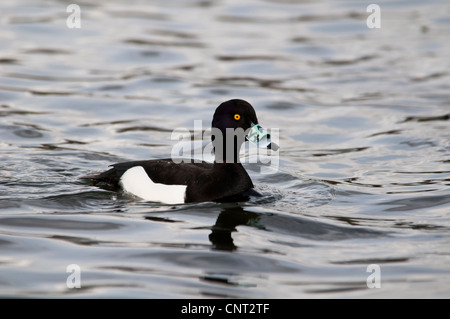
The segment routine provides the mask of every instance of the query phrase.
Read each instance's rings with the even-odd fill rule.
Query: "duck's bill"
[[[271,141],[270,135],[261,125],[257,124],[252,124],[251,128],[249,129],[249,133],[247,134],[246,139],[251,142],[256,144],[261,147],[265,147],[272,150],[277,151],[280,147],[275,143]]]

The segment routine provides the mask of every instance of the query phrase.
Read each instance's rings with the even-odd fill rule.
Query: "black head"
[[[230,128],[234,129],[238,128],[242,128],[244,131],[248,129],[254,124],[258,124],[258,122],[255,111],[250,103],[240,99],[233,99],[228,101],[224,102],[218,106],[214,114],[212,122],[212,127],[221,130],[224,134],[227,128]]]
[[[239,163],[239,152],[242,144],[247,140],[269,148],[274,149],[275,144],[271,142],[269,134],[259,125],[255,110],[248,102],[238,99],[234,99],[221,103],[217,108],[214,114],[212,122],[212,138],[215,154],[216,162]]]
[[[239,163],[239,151],[246,138],[246,133],[244,132],[253,126],[258,121],[253,107],[246,101],[238,99],[233,99],[220,104],[217,108],[214,114],[212,122],[212,136],[211,136],[214,147],[216,162]]]

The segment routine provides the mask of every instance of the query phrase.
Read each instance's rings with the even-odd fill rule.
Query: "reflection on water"
[[[149,2],[134,0],[125,5],[119,1],[81,5],[81,29],[66,28],[66,4],[59,1],[20,1],[0,4],[0,160],[0,295],[6,297],[137,297],[156,298],[229,297],[233,298],[366,297],[450,297],[448,260],[450,160],[449,94],[450,60],[448,2],[440,0],[413,3],[381,1],[381,29],[367,29],[367,4],[356,1],[298,1],[252,0]],[[106,169],[109,165],[120,161],[168,157],[174,143],[170,138],[174,128],[194,129],[195,119],[210,123],[215,106],[233,97],[251,101],[264,128],[280,128],[279,168],[261,175],[261,164],[245,165],[262,197],[245,202],[221,204],[209,203],[175,206],[139,202],[120,193],[88,184],[81,177]],[[74,290],[66,286],[68,264],[78,264],[82,272],[82,288]],[[366,283],[368,264],[381,265],[382,289],[369,289]]]
[[[210,235],[209,238],[216,249],[227,250],[234,250],[238,248],[234,245],[232,237],[232,232],[236,231],[236,227],[242,225],[250,226],[262,230],[276,232],[282,234],[286,234],[316,240],[337,240],[363,238],[367,238],[379,236],[384,236],[383,232],[361,228],[352,228],[344,227],[287,215],[276,214],[272,213],[268,214],[260,214],[249,211],[245,211],[241,206],[224,208],[218,217]]]

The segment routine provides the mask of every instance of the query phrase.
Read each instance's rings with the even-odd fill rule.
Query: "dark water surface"
[[[175,1],[81,2],[81,29],[67,28],[67,2],[52,0],[22,0],[0,4],[0,297],[87,297],[184,298],[222,297],[255,298],[351,298],[450,297],[450,4],[446,1],[377,1],[381,9],[381,29],[369,29],[366,24],[368,1],[279,1],[271,0]],[[231,98],[242,98],[253,104],[264,128],[280,128],[278,161],[280,166],[261,172],[262,164],[246,165],[257,189],[266,196],[243,203],[175,205],[141,202],[125,195],[91,185],[79,177],[104,170],[114,162],[170,156],[175,141],[170,138],[174,128],[193,129],[195,120],[200,120],[207,129],[216,105]],[[81,288],[69,288],[67,265],[79,265]],[[369,288],[367,282],[372,264],[379,265],[381,288]]]

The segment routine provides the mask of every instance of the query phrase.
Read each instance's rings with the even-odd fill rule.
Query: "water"
[[[381,9],[381,29],[367,29],[367,3],[360,1],[277,1],[273,0],[175,1],[107,1],[92,5],[81,1],[81,29],[67,28],[66,2],[23,0],[0,4],[0,264],[0,295],[4,297],[255,298],[410,298],[450,298],[450,93],[450,22],[448,1],[377,1]],[[231,98],[242,98],[253,104],[264,128],[280,128],[279,169],[263,175],[258,164],[246,165],[257,189],[266,196],[243,203],[208,203],[172,206],[142,202],[83,181],[80,177],[103,170],[118,161],[168,157],[175,142],[170,138],[173,128],[193,129],[195,120],[201,120],[207,129],[216,105]],[[67,266],[79,265],[81,288],[69,288]],[[370,283],[381,283],[381,288],[369,288]],[[368,266],[378,265],[378,273]]]

